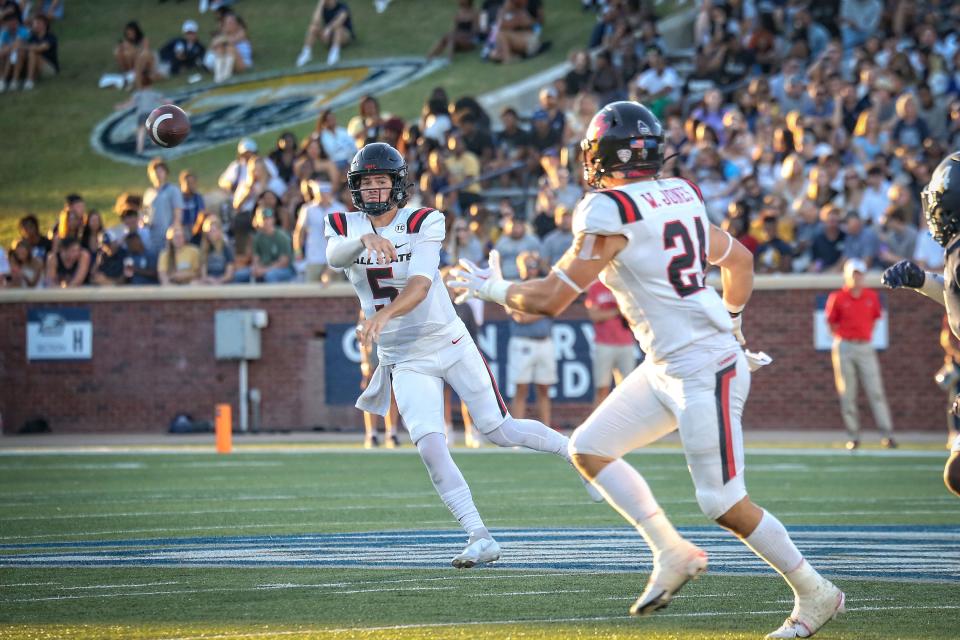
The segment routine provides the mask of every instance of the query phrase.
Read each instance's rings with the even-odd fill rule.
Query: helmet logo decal
[[[638,120],[637,124],[638,132],[642,135],[646,136],[651,134],[651,132],[647,125],[641,120]]]
[[[633,152],[629,149],[621,148],[616,151],[616,154],[619,160],[624,163],[628,162],[632,158]]]

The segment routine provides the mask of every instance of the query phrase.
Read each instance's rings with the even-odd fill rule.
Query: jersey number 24
[[[670,221],[665,224],[663,232],[664,250],[676,249],[679,244],[683,251],[672,258],[667,268],[667,277],[679,297],[686,297],[704,289],[703,276],[706,270],[706,246],[705,227],[700,217],[695,217],[694,222],[697,241],[697,247],[695,247],[690,232],[684,223],[678,220]],[[699,258],[700,265],[698,269],[696,263]]]

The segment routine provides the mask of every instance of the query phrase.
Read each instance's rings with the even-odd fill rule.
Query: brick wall
[[[44,415],[55,432],[105,431],[162,432],[173,415],[183,410],[198,418],[211,419],[215,403],[231,402],[237,415],[237,363],[214,360],[213,319],[217,309],[262,308],[269,313],[269,326],[262,334],[263,358],[249,365],[250,387],[262,389],[264,427],[304,429],[316,426],[360,428],[360,414],[348,406],[324,405],[324,377],[323,349],[325,323],[354,321],[358,306],[353,296],[306,297],[296,288],[270,289],[272,298],[255,298],[265,289],[261,286],[164,295],[164,299],[144,299],[147,294],[131,295],[124,292],[52,292],[0,294],[0,409],[6,433],[16,432],[26,419]],[[829,353],[815,352],[812,346],[812,314],[816,295],[829,289],[757,289],[745,316],[744,330],[751,346],[773,355],[776,364],[755,374],[744,421],[748,428],[808,429],[841,429],[842,424],[833,385]],[[937,306],[916,295],[898,292],[888,294],[891,346],[880,358],[895,425],[899,429],[943,430],[946,396],[932,383],[932,375],[943,362],[938,340],[941,314]],[[86,362],[26,362],[26,316],[29,307],[81,306],[90,309],[94,332],[94,359]],[[573,427],[584,418],[590,407],[566,404],[557,426]],[[865,428],[873,424],[865,401],[860,405]],[[577,304],[568,312],[571,317],[584,317],[584,309]],[[500,313],[490,308],[491,319]]]

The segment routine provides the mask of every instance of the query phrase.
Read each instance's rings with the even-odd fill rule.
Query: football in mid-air
[[[157,145],[167,148],[175,147],[184,141],[190,132],[191,127],[189,119],[186,113],[176,105],[168,104],[156,108],[149,115],[145,123],[146,128],[151,138]]]

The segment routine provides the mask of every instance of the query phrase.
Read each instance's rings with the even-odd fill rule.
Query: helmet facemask
[[[375,169],[368,171],[360,171],[350,172],[347,180],[351,195],[352,202],[356,209],[368,215],[375,216],[382,215],[393,208],[402,206],[406,203],[408,186],[407,179],[407,171],[405,167],[395,171],[386,171],[382,169]],[[375,188],[361,189],[361,179],[367,175],[385,175],[389,177],[392,183],[388,196],[385,200],[374,202],[364,202],[361,191],[382,191],[382,187]]]

